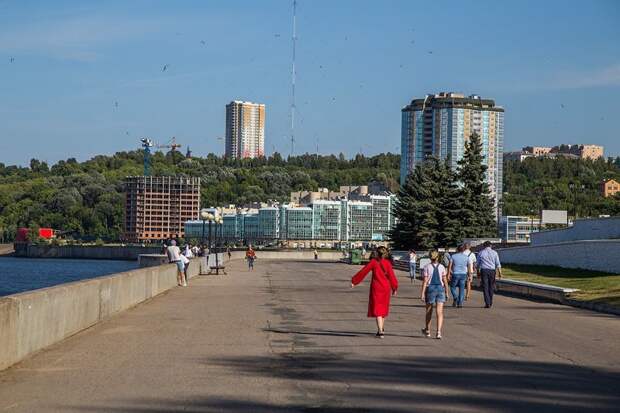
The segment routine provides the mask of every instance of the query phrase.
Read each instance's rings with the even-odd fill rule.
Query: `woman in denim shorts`
[[[422,333],[427,337],[430,337],[430,327],[433,310],[433,305],[436,305],[437,319],[437,326],[436,339],[442,339],[441,331],[443,323],[443,306],[446,300],[448,294],[447,287],[447,269],[443,265],[439,263],[439,253],[433,250],[430,254],[431,263],[427,264],[422,271],[423,283],[421,293],[421,299],[426,305],[426,309],[425,328],[422,329]]]

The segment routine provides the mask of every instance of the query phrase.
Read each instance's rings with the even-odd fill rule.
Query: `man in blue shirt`
[[[501,264],[497,252],[492,249],[490,241],[487,241],[483,244],[484,248],[478,255],[478,268],[480,273],[481,283],[483,291],[485,303],[485,308],[489,308],[492,307],[493,301],[493,296],[496,278],[501,279]]]

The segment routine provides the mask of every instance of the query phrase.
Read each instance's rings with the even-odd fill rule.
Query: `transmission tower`
[[[296,5],[297,1],[293,0],[292,31],[292,59],[291,82],[291,149],[291,157],[294,153],[295,135],[295,121],[296,99],[295,93],[296,71],[295,65],[296,57],[296,39],[297,41],[296,32]]]

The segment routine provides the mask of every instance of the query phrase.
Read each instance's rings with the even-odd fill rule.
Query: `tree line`
[[[143,174],[143,151],[136,150],[108,155],[99,155],[83,162],[70,158],[51,165],[33,158],[28,166],[0,165],[0,241],[12,241],[18,227],[50,227],[64,231],[75,238],[88,239],[118,240],[122,228],[124,195],[122,182],[125,176]],[[188,158],[177,152],[155,152],[152,156],[152,175],[179,175],[201,177],[201,204],[208,206],[253,202],[288,201],[291,191],[317,189],[322,186],[336,191],[340,185],[366,184],[378,180],[395,193],[400,188],[398,184],[400,156],[388,153],[371,156],[357,155],[348,160],[343,154],[335,155],[305,154],[286,158],[277,153],[265,158],[236,160],[210,154],[205,157]],[[602,178],[614,178],[620,181],[620,158],[594,161],[558,158],[554,159],[528,159],[523,162],[509,162],[504,165],[504,210],[506,214],[526,215],[542,207],[552,209],[576,208],[578,216],[606,214],[620,215],[619,198],[601,198],[598,189]],[[436,173],[442,176],[452,173],[449,168],[441,172],[443,162],[432,160],[440,165]],[[440,187],[445,200],[454,186]]]

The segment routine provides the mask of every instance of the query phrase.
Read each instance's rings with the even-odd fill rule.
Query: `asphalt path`
[[[386,323],[386,338],[376,339],[374,320],[366,318],[369,278],[352,290],[349,281],[357,267],[340,264],[313,262],[271,262],[258,259],[255,271],[249,272],[240,261],[229,263],[229,275],[194,278],[188,288],[178,288],[105,321],[46,350],[0,374],[0,412],[321,412],[477,412],[618,411],[620,407],[620,317],[552,304],[496,295],[493,309],[483,309],[481,294],[475,291],[463,309],[447,308],[442,341],[421,336],[424,313],[423,303],[419,299],[419,283],[413,285],[403,272],[398,274],[401,285]]]

